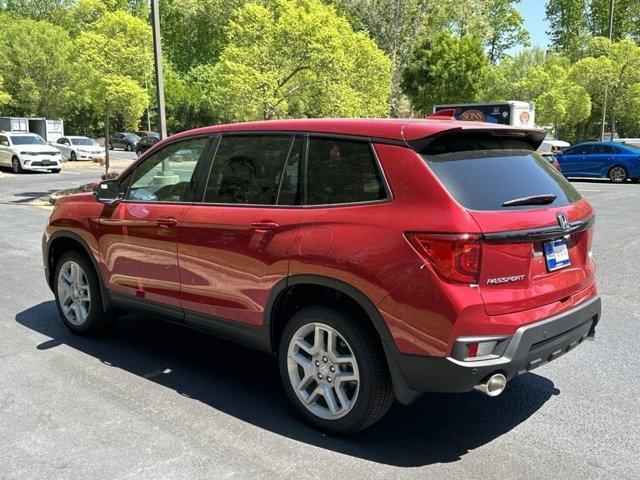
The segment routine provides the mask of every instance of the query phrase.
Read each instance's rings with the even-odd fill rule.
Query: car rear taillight
[[[418,233],[407,233],[406,237],[421,258],[430,264],[440,276],[449,281],[461,283],[478,283],[479,272],[480,268],[481,244],[480,236],[471,234],[440,234]]]

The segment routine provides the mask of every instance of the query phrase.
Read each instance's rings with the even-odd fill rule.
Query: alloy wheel
[[[627,177],[627,173],[623,167],[615,166],[610,170],[609,175],[610,180],[615,183],[621,183],[625,181]]]
[[[318,417],[328,420],[335,420],[345,416],[355,405],[360,387],[360,376],[357,362],[352,349],[344,337],[333,327],[320,323],[312,322],[304,325],[296,331],[289,343],[287,359],[287,367],[290,383],[296,395],[305,408]]]
[[[79,326],[85,323],[89,315],[91,306],[90,295],[90,290],[86,275],[79,264],[71,260],[67,260],[62,266],[59,271],[57,286],[58,292],[58,299],[62,311],[66,318],[72,325]]]

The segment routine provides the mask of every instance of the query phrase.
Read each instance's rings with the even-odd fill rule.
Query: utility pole
[[[606,87],[605,90],[603,102],[603,106],[601,122],[601,131],[600,140],[604,141],[605,130],[606,112],[607,107],[608,87]],[[612,40],[613,30],[614,8],[614,0],[610,0],[609,21],[609,28],[608,32],[609,40]],[[610,140],[613,140],[613,128],[611,128],[612,131],[610,132],[611,136]]]
[[[167,138],[165,107],[162,57],[161,44],[160,27],[159,0],[151,0],[151,17],[153,33],[156,83],[157,109],[158,126],[160,137],[162,139]]]

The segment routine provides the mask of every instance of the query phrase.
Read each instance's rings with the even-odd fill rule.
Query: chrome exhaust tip
[[[503,374],[497,373],[499,374],[494,374],[487,378],[487,380],[474,386],[474,389],[486,395],[491,397],[495,397],[501,394],[504,390],[506,386],[507,382],[506,378]]]

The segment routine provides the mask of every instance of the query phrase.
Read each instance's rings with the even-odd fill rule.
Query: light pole
[[[603,106],[601,122],[601,131],[600,140],[604,141],[605,130],[606,112],[607,107],[608,87],[605,87],[605,90],[603,102]],[[614,0],[610,0],[609,21],[609,28],[608,32],[609,40],[612,40],[613,29],[614,7]],[[612,127],[610,134],[611,136],[610,140],[612,141],[614,132]]]
[[[165,107],[164,88],[161,43],[160,28],[159,0],[151,0],[151,17],[153,33],[154,52],[155,64],[156,87],[157,105],[158,112],[157,113],[159,133],[162,140],[167,137]]]

